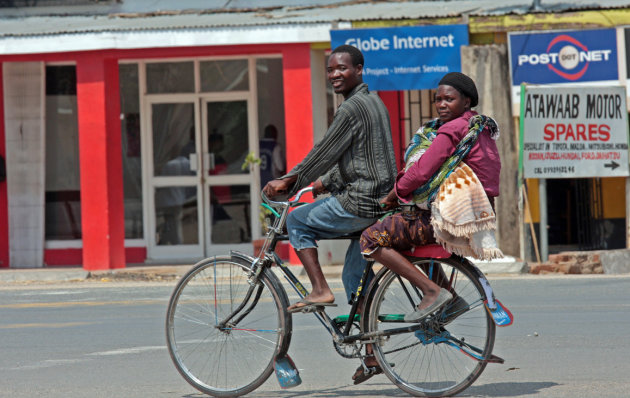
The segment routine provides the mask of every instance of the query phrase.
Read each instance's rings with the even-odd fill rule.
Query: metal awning
[[[232,7],[239,6],[248,8],[189,9],[157,10],[142,12],[120,6],[110,7],[108,14],[86,15],[64,15],[50,11],[51,15],[21,15],[4,11],[0,20],[0,54],[19,54],[131,48],[279,43],[329,42],[329,30],[351,27],[352,22],[363,21],[401,20],[444,17],[505,15],[538,12],[564,12],[573,10],[623,8],[630,7],[630,0],[599,0],[596,5],[590,0],[464,0],[437,1],[427,0],[368,1],[362,0],[347,1],[315,0],[277,1],[241,1],[227,2]],[[179,7],[201,3],[191,0],[181,0]],[[543,7],[538,11],[531,11],[535,3]],[[205,5],[225,3],[214,1]]]

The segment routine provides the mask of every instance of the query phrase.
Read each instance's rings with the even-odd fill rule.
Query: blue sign
[[[363,79],[372,90],[415,90],[436,88],[440,79],[448,72],[461,71],[461,62],[460,47],[468,44],[468,25],[435,25],[431,26],[401,27],[368,29],[331,30],[331,49],[343,44],[348,44],[359,48],[364,55],[365,63],[363,70]]]
[[[515,87],[523,82],[533,84],[548,84],[618,80],[618,74],[616,29],[611,29],[597,30],[568,31],[549,33],[514,33],[509,35],[509,44],[512,79],[512,83]]]

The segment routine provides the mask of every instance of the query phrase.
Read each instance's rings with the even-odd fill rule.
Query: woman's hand
[[[381,199],[380,202],[380,206],[385,210],[389,210],[394,208],[398,206],[398,198],[394,189],[392,189],[388,194],[388,195]]]

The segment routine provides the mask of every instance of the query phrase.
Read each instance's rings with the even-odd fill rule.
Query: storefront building
[[[0,231],[2,266],[29,267],[82,264],[86,269],[109,269],[146,261],[189,261],[233,249],[251,251],[251,239],[261,236],[258,209],[262,165],[244,163],[248,156],[259,157],[261,146],[286,145],[286,160],[293,165],[312,147],[314,127],[326,126],[325,53],[312,44],[328,41],[329,23],[305,27],[251,28],[202,30],[163,28],[143,32],[128,29],[92,31],[89,17],[72,18],[74,33],[5,38],[2,44],[2,110],[0,135],[1,153],[7,164],[7,183],[2,183],[0,205],[3,214]],[[323,103],[323,121],[313,122],[313,97]],[[156,18],[136,18],[130,22],[121,18],[120,23],[136,26],[153,23]],[[186,17],[186,26],[198,24]],[[31,17],[29,23],[37,24],[38,17]]]
[[[562,29],[589,14],[589,21],[600,27],[616,27],[630,24],[628,9],[571,12],[568,20],[547,12],[524,17],[464,14],[468,1],[453,1],[449,10],[437,10],[419,2],[293,9],[279,1],[278,9],[199,11],[156,12],[149,15],[107,0],[74,15],[26,13],[0,20],[3,33],[0,37],[0,155],[6,160],[7,180],[0,183],[0,267],[28,267],[80,265],[89,270],[121,268],[130,263],[189,261],[235,249],[251,252],[251,240],[262,236],[258,211],[260,186],[279,171],[271,166],[275,146],[281,147],[287,168],[298,163],[325,131],[338,100],[332,96],[325,82],[325,65],[331,30],[365,27],[446,24],[468,24],[471,44],[505,46],[508,31]],[[504,217],[503,234],[507,237],[520,232],[517,185],[518,151],[513,133],[518,120],[511,115],[507,55],[504,51],[505,75],[493,82],[479,70],[483,60],[461,66],[487,91],[496,83],[505,86],[505,98],[496,94],[498,103],[507,104],[507,111],[495,111],[487,99],[488,113],[504,119],[502,190],[498,213]],[[390,112],[398,156],[419,124],[432,116],[429,90],[379,92]],[[519,255],[520,245],[512,239],[505,238],[508,254]],[[247,160],[262,158],[261,165]],[[592,16],[607,13],[600,20]]]

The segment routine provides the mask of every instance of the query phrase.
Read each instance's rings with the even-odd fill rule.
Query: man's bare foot
[[[332,292],[329,292],[322,295],[318,295],[310,294],[305,297],[301,300],[291,305],[287,309],[290,311],[298,309],[305,306],[310,305],[322,303],[323,305],[330,304],[334,303],[335,298]]]
[[[364,363],[366,367],[370,369],[370,373],[365,373],[365,369],[363,365],[359,366],[355,371],[352,377],[355,385],[362,383],[377,374],[381,374],[383,372],[380,366],[373,355],[372,345],[368,344],[366,347],[366,356],[364,359]]]

